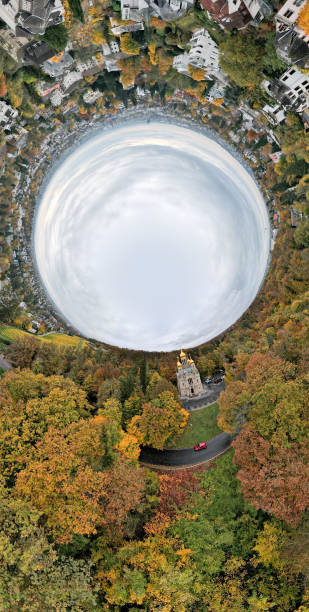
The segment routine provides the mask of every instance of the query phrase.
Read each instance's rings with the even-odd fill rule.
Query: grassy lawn
[[[64,346],[73,346],[77,348],[79,346],[84,346],[88,343],[86,341],[77,336],[71,336],[64,334],[52,333],[44,337],[36,336],[37,335],[31,336],[43,342],[55,343]],[[23,330],[13,327],[14,326],[2,325],[0,323],[0,347],[11,343],[25,336],[29,337],[31,335]]]
[[[199,442],[209,440],[222,432],[217,425],[217,416],[219,408],[217,402],[207,407],[196,410],[190,413],[187,425],[182,435],[168,444],[168,448],[175,448],[173,449],[190,447]]]

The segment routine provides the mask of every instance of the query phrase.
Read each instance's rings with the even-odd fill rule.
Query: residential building
[[[119,52],[119,45],[117,41],[115,40],[113,40],[108,43],[102,43],[102,50],[104,58],[106,56],[112,55]]]
[[[61,23],[63,19],[64,10],[60,0],[3,0],[0,4],[0,19],[5,22],[18,37],[23,33],[38,34],[44,34],[47,27]]]
[[[13,58],[16,63],[22,63],[24,50],[25,46],[29,42],[27,36],[16,36],[12,30],[8,28],[0,29],[0,47],[5,50],[8,55]]]
[[[242,29],[251,23],[254,25],[260,23],[266,16],[270,16],[272,13],[271,5],[265,0],[200,0],[202,7],[207,10],[209,16],[220,24],[224,28],[228,30],[237,29]]]
[[[305,33],[303,29],[297,23],[301,11],[305,4],[305,0],[287,0],[278,12],[276,16],[276,34],[275,45],[278,56],[288,64],[292,64],[302,68],[309,68],[309,35]]]
[[[271,124],[274,126],[283,123],[285,120],[286,115],[285,112],[279,104],[274,104],[276,105],[265,105],[262,110],[263,113]]]
[[[91,91],[93,90],[89,90],[83,95],[83,99],[86,104],[94,104],[97,99],[103,95],[99,90]]]
[[[83,79],[81,73],[76,71],[72,71],[68,73],[64,76],[64,77],[61,84],[61,89],[63,93],[63,95],[67,95],[71,93],[82,81]]]
[[[194,0],[148,0],[151,14],[155,15],[163,20],[167,21],[171,21],[179,18],[185,15],[188,9],[193,7],[194,3]]]
[[[309,108],[309,76],[300,71],[296,67],[292,67],[284,73],[279,79],[275,79],[271,82],[264,82],[264,84],[266,91],[286,108],[300,113]]]
[[[14,109],[4,101],[0,99],[0,125],[3,129],[10,130],[14,123],[18,115],[18,111]]]
[[[73,59],[71,55],[67,52],[63,51],[51,57],[45,61],[42,66],[43,71],[50,75],[52,77],[58,77],[64,74],[69,67],[73,65]]]
[[[297,22],[300,12],[304,6],[307,0],[287,0],[277,13],[275,17],[276,23],[276,29],[277,33],[283,33],[287,31],[292,30],[297,34],[299,38],[306,42],[309,42],[309,36],[298,26]]]
[[[149,12],[149,3],[145,0],[121,0],[121,14],[122,20],[127,20],[139,22],[143,20],[143,18],[147,19]]]
[[[60,85],[59,83],[52,83],[50,82],[48,83],[44,81],[40,81],[36,83],[36,90],[42,99],[43,103],[49,100],[54,90],[59,89]]]
[[[35,65],[39,66],[54,56],[55,51],[44,41],[32,41],[25,46],[23,52],[23,63],[26,64]]]
[[[144,25],[142,21],[133,23],[133,24],[127,23],[129,24],[119,24],[119,21],[113,17],[110,17],[111,30],[114,35],[116,36],[120,36],[121,34],[129,32],[130,33],[141,30],[144,30]]]
[[[182,350],[180,353],[179,359],[177,362],[177,383],[179,394],[181,398],[188,398],[196,396],[203,392],[203,388],[199,372],[194,362],[191,358],[187,357],[186,353]]]
[[[89,60],[82,62],[81,61],[76,64],[76,68],[78,72],[80,72],[83,76],[83,77],[92,75],[102,70],[103,66],[103,56],[99,56],[99,60],[97,56],[92,56]]]
[[[219,71],[219,54],[218,47],[204,28],[202,28],[194,32],[189,44],[190,45],[190,49],[188,53],[184,53],[174,57],[173,63],[173,67],[181,73],[188,74],[189,65],[195,68],[203,69],[206,71],[204,76],[215,76]]]

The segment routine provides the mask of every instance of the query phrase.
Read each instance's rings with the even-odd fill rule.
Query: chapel
[[[189,398],[197,396],[203,392],[203,388],[199,372],[193,360],[189,356],[188,358],[186,354],[182,349],[177,364],[177,383],[179,394],[181,398]]]

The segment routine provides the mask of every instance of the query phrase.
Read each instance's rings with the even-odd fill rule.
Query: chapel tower
[[[181,398],[189,398],[194,397],[198,395],[203,392],[203,388],[199,372],[193,360],[187,356],[185,352],[181,350],[179,359],[177,362],[177,383],[179,394]]]

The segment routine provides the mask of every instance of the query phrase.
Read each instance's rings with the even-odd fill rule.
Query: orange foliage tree
[[[299,13],[298,22],[297,22],[299,27],[304,30],[305,34],[308,35],[309,33],[309,1],[307,0],[307,1]]]

